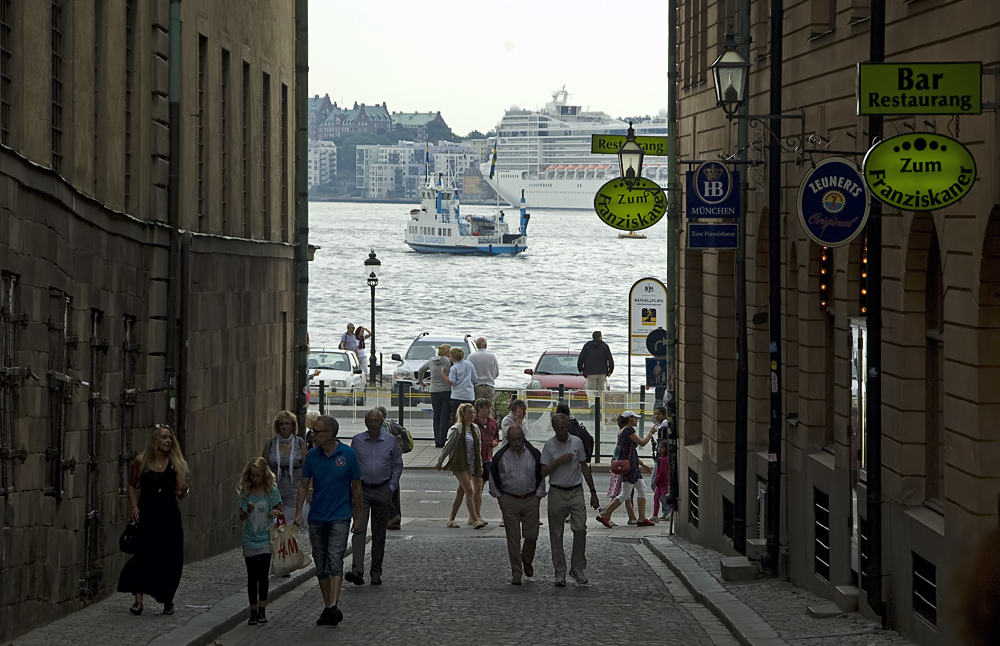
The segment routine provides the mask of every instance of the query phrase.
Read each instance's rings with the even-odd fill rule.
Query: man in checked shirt
[[[541,473],[541,452],[525,440],[523,429],[518,426],[511,426],[507,432],[507,443],[494,454],[489,474],[491,495],[498,499],[502,514],[512,572],[511,584],[520,585],[523,576],[533,577],[533,562],[539,531],[539,513],[540,501],[546,494],[545,480]],[[522,533],[524,541],[521,545]]]

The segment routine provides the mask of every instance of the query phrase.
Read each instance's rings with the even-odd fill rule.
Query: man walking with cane
[[[546,494],[545,483],[541,468],[541,453],[525,440],[523,431],[518,425],[508,429],[507,444],[494,455],[489,474],[491,495],[498,499],[503,519],[512,574],[511,584],[521,585],[522,574],[530,578],[533,574],[533,561],[539,530],[539,513],[540,501]],[[521,544],[522,532],[524,540],[523,548]]]

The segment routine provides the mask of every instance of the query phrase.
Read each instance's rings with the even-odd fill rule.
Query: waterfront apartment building
[[[315,187],[331,184],[337,177],[337,146],[333,141],[309,140],[309,189],[311,190]]]
[[[868,58],[871,23],[868,0],[784,0],[782,112],[804,115],[804,122],[783,119],[782,204],[767,204],[766,165],[747,168],[750,188],[746,227],[747,320],[768,309],[768,262],[781,262],[781,364],[776,381],[770,380],[768,324],[749,327],[749,428],[747,510],[748,553],[759,555],[764,541],[771,385],[780,383],[781,573],[797,585],[849,607],[855,597],[864,613],[872,615],[865,592],[867,558],[872,541],[881,541],[883,595],[888,623],[921,646],[958,644],[951,608],[956,577],[973,545],[998,524],[1000,498],[1000,171],[997,115],[888,117],[883,133],[934,132],[956,138],[971,150],[979,169],[975,186],[959,204],[935,211],[913,212],[884,207],[882,249],[868,248],[864,234],[845,247],[824,249],[807,237],[799,223],[794,202],[803,173],[836,149],[860,164],[868,147],[867,120],[856,113],[856,65]],[[680,535],[733,555],[735,377],[736,373],[734,252],[690,250],[683,239],[679,265],[679,423]],[[736,125],[717,108],[710,65],[723,51],[724,34],[736,26],[736,1],[679,0],[678,141],[680,159],[716,159],[736,153]],[[1000,63],[1000,3],[972,0],[886,1],[886,60],[890,62],[981,61],[987,68]],[[769,114],[769,1],[752,0],[749,114]],[[867,291],[877,289],[882,295],[882,399],[876,402],[866,395]],[[882,535],[868,532],[867,483],[874,468],[882,474]],[[882,462],[873,465],[865,452],[867,407],[881,406]],[[750,158],[761,162],[769,141],[768,120],[752,123]],[[880,285],[867,280],[867,260],[881,252],[884,276]],[[781,209],[781,231],[768,230],[768,209]],[[983,82],[985,102],[996,102],[996,85],[989,76]],[[768,237],[781,235],[780,258],[769,258]]]
[[[463,175],[474,163],[474,157],[469,146],[442,141],[430,144],[406,141],[401,141],[393,145],[357,145],[356,150],[356,188],[360,190],[362,196],[371,199],[398,199],[419,200],[419,187],[426,183],[426,178],[441,173],[458,187],[463,187]]]
[[[0,6],[0,439],[0,641],[4,642],[112,592],[127,556],[117,546],[130,510],[126,496],[129,466],[158,423],[173,424],[192,470],[190,496],[181,503],[187,561],[196,560],[239,545],[239,525],[232,497],[242,465],[259,453],[276,413],[292,405],[294,337],[293,187],[295,3],[291,0],[258,1],[249,12],[243,0],[186,0],[179,6],[182,35],[178,50],[171,50],[169,0],[3,0]],[[178,109],[170,116],[171,71],[179,80]]]

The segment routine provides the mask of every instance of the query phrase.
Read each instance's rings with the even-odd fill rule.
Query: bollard
[[[561,382],[558,386],[558,404],[565,404],[565,386]]]
[[[642,431],[644,426],[645,416],[645,399],[647,386],[641,384],[639,394],[639,424],[638,422],[639,435],[642,436]],[[651,443],[652,453],[652,457],[655,463],[656,456],[655,443]]]
[[[320,415],[326,415],[326,402],[325,381],[320,379],[319,384],[318,397],[319,403],[318,401]]]
[[[601,396],[595,396],[594,409],[595,450],[594,457],[596,463],[600,463],[601,453],[601,400]]]
[[[396,383],[398,387],[397,393],[398,407],[398,422],[402,427],[404,424],[403,420],[404,418],[404,401],[409,389],[409,383],[400,381]]]

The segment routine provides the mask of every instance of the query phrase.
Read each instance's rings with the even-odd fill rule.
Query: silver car
[[[411,390],[419,392],[426,390],[427,386],[418,385],[416,371],[428,360],[437,354],[437,345],[446,344],[463,349],[467,358],[476,350],[473,335],[457,336],[433,335],[425,332],[414,338],[404,356],[397,354],[391,356],[392,360],[400,362],[392,374],[392,387],[395,392],[397,382],[405,382],[410,384]]]

